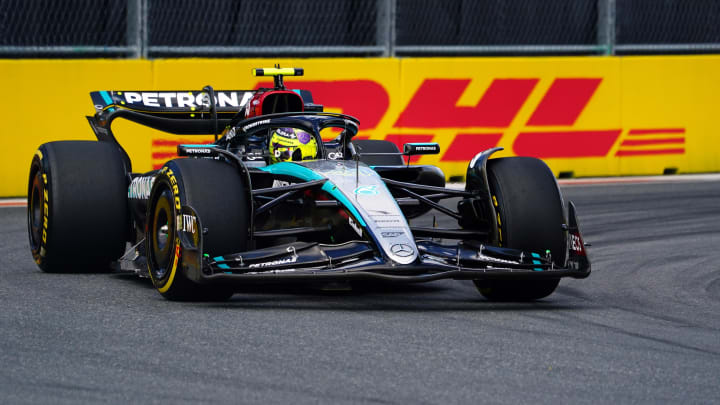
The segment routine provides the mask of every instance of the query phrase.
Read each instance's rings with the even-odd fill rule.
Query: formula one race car
[[[28,193],[28,221],[30,245],[35,261],[43,271],[60,272],[114,268],[150,277],[159,293],[171,300],[220,300],[229,298],[238,285],[275,282],[349,283],[355,280],[373,279],[397,282],[422,282],[448,278],[474,281],[483,296],[493,300],[535,300],[552,294],[562,277],[585,278],[591,271],[572,202],[565,205],[554,176],[541,160],[525,157],[489,159],[501,147],[480,152],[469,162],[464,190],[445,188],[445,175],[435,166],[405,164],[404,156],[439,153],[438,143],[405,143],[402,153],[393,143],[380,140],[352,140],[358,130],[359,120],[347,115],[323,112],[307,90],[286,90],[282,75],[302,75],[302,69],[254,69],[254,75],[274,76],[275,88],[250,91],[214,91],[209,85],[201,91],[150,92],[133,91],[91,92],[97,113],[87,119],[99,141],[65,141],[42,144],[31,162]],[[110,125],[118,117],[173,134],[215,134],[215,143],[177,146],[179,158],[168,161],[160,170],[134,174],[128,155],[115,138]],[[429,210],[448,216],[458,226],[416,226],[412,219],[426,220]]]

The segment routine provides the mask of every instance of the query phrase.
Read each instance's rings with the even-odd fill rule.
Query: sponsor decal
[[[277,128],[276,133],[280,136],[290,139],[297,139],[297,136],[294,129],[292,128]]]
[[[46,246],[47,240],[48,229],[49,219],[49,196],[47,176],[44,172],[42,176],[44,184],[43,191],[43,213],[42,236],[42,244]]]
[[[627,157],[636,156],[681,154],[685,154],[685,128],[644,128],[642,129],[630,129],[614,155],[618,157]]]
[[[393,228],[397,229],[397,228],[402,226],[403,222],[400,216],[394,215],[384,215],[382,216],[371,216],[371,218],[379,228]]]
[[[227,140],[229,140],[235,137],[236,135],[236,130],[234,126],[227,131],[226,135],[225,135]]]
[[[329,153],[328,154],[328,159],[333,160],[342,160],[344,156],[342,152],[331,152]]]
[[[117,92],[122,98],[121,105],[129,104],[134,105],[141,104],[148,107],[163,108],[196,108],[200,106],[209,106],[210,102],[208,94],[204,92]],[[252,96],[252,92],[215,91],[216,102],[216,106],[221,107],[234,107],[239,108],[247,102]],[[243,94],[241,99],[240,97],[241,92]]]
[[[181,205],[180,200],[178,183],[176,179],[172,170],[165,166],[161,171],[161,173],[166,175],[170,183],[173,192],[174,200],[174,205],[177,211],[181,210]]]
[[[363,125],[357,139],[371,137],[393,141],[401,151],[404,144],[410,142],[431,142],[446,139],[450,142],[440,157],[439,162],[467,162],[478,152],[503,144],[516,155],[546,158],[628,157],[654,155],[681,155],[685,153],[685,128],[678,126],[654,128],[577,128],[576,124],[587,109],[593,107],[591,102],[603,85],[604,77],[491,77],[488,87],[473,106],[462,101],[475,78],[440,78],[428,76],[424,78],[405,106],[397,114],[390,106],[390,95],[383,85],[370,79],[302,82],[302,88],[308,90],[327,108],[335,108],[359,118]],[[393,122],[390,128],[381,127],[381,122]],[[261,87],[272,87],[272,82],[257,84]],[[525,122],[516,122],[525,115]],[[422,132],[413,134],[414,128]],[[539,99],[534,96],[541,91]]]
[[[167,280],[163,286],[157,289],[159,292],[163,293],[170,289],[173,283],[178,264],[181,256],[181,246],[179,237],[177,234],[174,241],[175,245],[175,252],[172,265],[171,266]],[[181,206],[178,183],[172,170],[167,167],[163,167],[159,174],[165,174],[170,183],[173,193],[174,204],[176,212],[180,212]],[[176,227],[180,227],[182,224],[180,216],[176,217]],[[151,277],[154,277],[152,273],[151,271]]]
[[[381,234],[382,237],[388,238],[392,238],[400,236],[406,234],[402,231],[382,231]]]
[[[415,84],[410,93],[390,96],[391,88],[373,80],[355,79],[316,81],[303,81],[301,87],[307,90],[329,110],[347,113],[359,118],[363,124],[355,139],[383,139],[393,142],[402,150],[405,143],[439,142],[442,150],[438,156],[414,157],[413,161],[421,160],[450,168],[447,175],[465,173],[465,165],[480,151],[503,145],[508,154],[556,159],[599,158],[627,160],[652,156],[686,156],[689,128],[669,116],[667,123],[646,125],[623,127],[614,119],[609,126],[597,117],[616,87],[613,76],[594,75],[570,77],[542,73],[521,77],[493,77],[477,76],[446,78],[431,75],[443,74],[429,72]],[[260,81],[255,87],[272,87],[272,83]],[[255,122],[243,130],[248,130],[262,122]],[[462,169],[455,169],[455,163],[463,163]],[[158,103],[163,104],[165,100],[158,94]],[[142,100],[142,94],[138,93],[133,98]],[[485,86],[478,94],[477,85]],[[162,165],[159,161],[153,161],[157,168]]]
[[[270,267],[280,265],[288,264],[297,262],[298,256],[294,254],[289,257],[266,262],[251,264],[247,267],[252,268],[259,268]]]
[[[420,144],[416,143],[405,143],[403,148],[404,154],[411,155],[440,154],[440,146],[436,143],[424,143]]]
[[[281,180],[274,180],[273,183],[272,188],[288,186],[292,184],[294,184],[287,181]]]
[[[178,220],[177,223],[182,225],[181,228],[182,231],[190,233],[195,233],[197,229],[197,219],[194,215],[182,214],[182,216],[178,216]]]
[[[584,254],[584,248],[583,243],[581,239],[577,234],[572,233],[568,236],[570,236],[570,249],[580,254]]]
[[[133,179],[128,189],[128,198],[133,199],[141,199],[145,200],[149,198],[151,190],[155,180],[155,176],[147,176],[143,177],[137,177]]]
[[[212,152],[212,150],[208,148],[187,148],[186,151],[186,153],[191,154],[211,154]]]
[[[249,124],[243,127],[242,130],[245,132],[249,131],[248,130],[261,125],[267,124],[271,121],[268,119],[264,119],[266,120],[260,120]]]
[[[362,229],[353,218],[352,216],[349,216],[348,219],[350,225],[361,238],[362,236]]]
[[[406,257],[411,256],[414,252],[414,250],[409,245],[405,244],[396,244],[392,245],[390,250],[392,254],[393,254],[399,257]]]

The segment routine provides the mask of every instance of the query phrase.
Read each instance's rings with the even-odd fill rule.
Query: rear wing
[[[177,118],[194,118],[196,114],[210,111],[210,97],[207,91],[202,90],[142,91],[96,91],[89,93],[97,113],[112,112],[118,109],[125,109],[147,114],[170,115]],[[219,90],[214,92],[215,96],[215,105],[217,113],[225,115],[238,113],[252,97],[256,90]]]
[[[123,118],[151,128],[173,134],[190,135],[213,134],[217,142],[218,136],[232,123],[243,119],[250,106],[260,105],[260,113],[264,113],[265,101],[274,107],[283,99],[272,95],[295,92],[301,100],[302,109],[309,111],[322,111],[322,106],[314,104],[311,93],[306,90],[289,90],[285,88],[282,79],[283,75],[301,76],[304,70],[297,68],[289,68],[281,69],[278,64],[273,68],[252,70],[254,76],[274,76],[276,86],[272,89],[244,90],[215,90],[210,86],[206,86],[201,90],[94,91],[89,93],[97,113],[86,117],[98,140],[114,143],[123,153],[127,171],[131,171],[131,163],[127,154],[116,140],[111,128],[112,122],[118,118]],[[286,109],[289,103],[285,100]]]
[[[97,114],[86,117],[98,139],[116,143],[110,127],[115,118],[123,118],[165,132],[176,134],[219,134],[238,114],[242,115],[243,108],[257,91],[253,90],[232,90],[214,91],[209,85],[202,90],[146,91],[95,91],[90,94]],[[211,99],[216,102],[211,106]]]

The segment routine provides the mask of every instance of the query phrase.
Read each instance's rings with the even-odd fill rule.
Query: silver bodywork
[[[355,210],[368,229],[367,233],[374,239],[387,257],[399,264],[411,264],[418,258],[418,250],[406,219],[396,201],[379,175],[363,162],[320,160],[319,161],[303,162],[303,166],[328,179],[332,185],[325,185],[324,189],[336,187],[331,193],[339,191],[351,204],[350,211]]]

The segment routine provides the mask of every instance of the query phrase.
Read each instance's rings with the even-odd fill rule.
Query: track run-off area
[[[313,403],[689,403],[708,404],[720,401],[720,175],[561,180],[562,195],[576,205],[594,271],[586,280],[563,280],[553,295],[534,303],[493,303],[482,298],[472,283],[448,280],[419,285],[368,284],[338,291],[288,285],[246,288],[224,303],[177,303],[164,300],[147,280],[124,274],[43,274],[29,255],[24,200],[0,200],[0,397],[3,403]],[[432,214],[418,220],[432,222]]]

